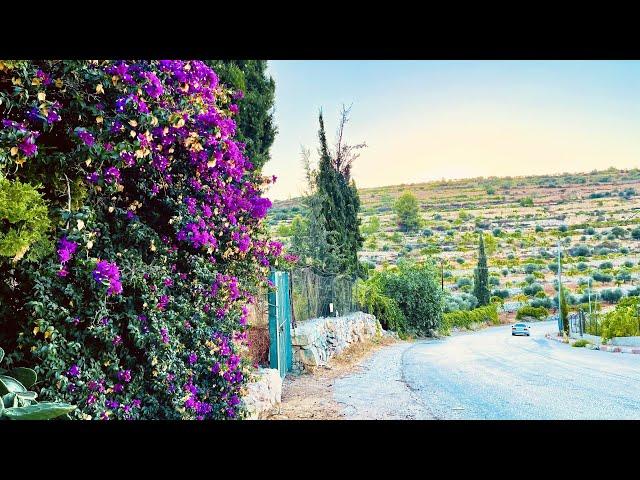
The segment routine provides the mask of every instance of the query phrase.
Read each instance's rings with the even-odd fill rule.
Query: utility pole
[[[444,263],[443,259],[440,259],[441,267],[441,290],[444,291],[444,280],[443,267],[443,263]]]
[[[590,324],[592,322],[592,318],[591,299],[590,290],[591,292],[591,277],[589,277],[588,282],[588,292],[589,312],[589,320]]]
[[[557,245],[558,257],[557,255],[558,265],[558,270],[557,274],[558,280],[558,323],[559,333],[562,333],[564,330],[562,315],[562,305],[561,298],[562,294],[561,271],[561,259],[560,244],[560,240],[558,239]]]

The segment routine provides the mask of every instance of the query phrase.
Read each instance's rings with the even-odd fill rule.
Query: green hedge
[[[495,325],[499,324],[498,312],[496,304],[491,304],[486,306],[467,311],[457,311],[445,314],[444,317],[443,325],[448,329],[452,327],[469,328],[474,323],[489,323]]]
[[[537,307],[526,305],[517,310],[516,319],[520,320],[526,317],[531,317],[539,320],[545,318],[549,315],[549,310],[543,306]]]

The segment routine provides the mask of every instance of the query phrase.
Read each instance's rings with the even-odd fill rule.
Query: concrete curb
[[[607,352],[614,353],[640,354],[640,348],[638,347],[612,346],[614,345],[600,345],[595,347],[596,349]],[[545,334],[546,338],[557,342],[572,345],[571,338],[568,343],[564,341],[563,337],[560,337],[549,334]]]

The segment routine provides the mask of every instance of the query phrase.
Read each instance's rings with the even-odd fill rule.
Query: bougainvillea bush
[[[283,255],[281,245],[265,238],[261,222],[271,204],[261,193],[269,180],[257,176],[242,144],[235,140],[236,126],[234,118],[242,104],[242,91],[228,91],[211,68],[199,61],[118,61],[0,61],[0,176],[10,182],[22,181],[37,187],[48,209],[50,249],[38,246],[39,255],[0,259],[2,282],[0,289],[0,338],[10,363],[35,365],[42,383],[40,398],[77,404],[76,418],[109,419],[203,419],[240,418],[243,414],[241,400],[249,366],[243,357],[247,308],[259,286],[266,284],[270,267],[292,260]],[[0,220],[2,228],[21,228]]]

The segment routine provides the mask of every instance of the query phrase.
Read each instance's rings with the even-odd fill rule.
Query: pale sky
[[[265,166],[264,173],[279,177],[267,194],[272,200],[299,196],[304,186],[300,158],[301,144],[315,152],[317,148],[318,110],[323,109],[328,136],[333,144],[341,104],[353,105],[345,136],[350,143],[366,142],[368,146],[355,163],[352,175],[360,188],[452,178],[579,172],[596,169],[640,167],[640,61],[269,61],[269,71],[276,83],[276,105],[275,120],[279,131],[271,151],[272,160]]]

